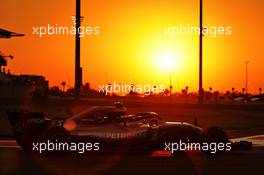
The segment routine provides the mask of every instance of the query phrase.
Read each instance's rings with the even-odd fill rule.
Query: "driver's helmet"
[[[120,117],[126,114],[127,110],[127,108],[122,104],[124,103],[118,102],[114,102],[115,109],[114,112],[119,115],[117,116]]]
[[[117,108],[124,108],[124,107],[123,103],[119,102],[114,102],[114,106]]]

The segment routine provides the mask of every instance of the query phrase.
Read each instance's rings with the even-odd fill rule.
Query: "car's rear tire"
[[[29,132],[29,128],[27,126],[24,122],[20,122],[16,123],[16,124],[14,128],[14,136],[17,143],[22,149],[28,152],[32,151],[33,143],[33,139],[31,133]]]
[[[208,144],[213,144],[211,143],[220,144],[218,143],[225,144],[229,142],[229,140],[227,134],[222,128],[215,126],[211,126],[213,127],[209,127],[203,130],[202,134],[202,138],[203,142],[207,143]],[[204,150],[202,151],[209,153],[213,153],[210,150]],[[224,152],[219,150],[218,150],[214,150],[217,152],[213,152],[215,153]]]
[[[213,127],[209,127],[203,130],[202,135],[204,141],[210,143],[218,143],[222,142],[223,143],[227,143],[229,141],[228,138],[228,137],[225,131],[221,128],[216,126],[211,126]]]

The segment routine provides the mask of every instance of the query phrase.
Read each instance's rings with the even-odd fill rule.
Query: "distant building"
[[[25,98],[42,97],[46,97],[48,94],[48,81],[45,80],[45,77],[41,76],[33,75],[17,75],[9,74],[5,72],[0,72],[0,98]]]

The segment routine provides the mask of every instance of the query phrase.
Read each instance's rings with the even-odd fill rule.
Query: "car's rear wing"
[[[44,114],[40,112],[34,112],[14,111],[9,111],[8,109],[7,114],[8,118],[12,127],[16,126],[18,124],[16,123],[30,124],[34,124],[45,123]]]
[[[45,119],[44,114],[40,112],[36,112],[12,111],[7,111],[7,115],[10,123],[12,127],[14,134],[15,137],[20,136],[24,137],[24,135],[28,135],[31,137],[38,137],[40,133],[42,133],[47,127],[47,122]]]

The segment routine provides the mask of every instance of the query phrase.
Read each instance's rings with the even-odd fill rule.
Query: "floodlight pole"
[[[170,97],[172,94],[172,71],[170,67],[169,76],[169,82],[170,80],[169,85],[170,83],[169,89],[169,93]]]
[[[80,92],[82,72],[80,65],[80,35],[78,31],[79,27],[80,29],[81,15],[81,0],[76,0],[76,31],[75,48],[75,92],[77,97],[80,96]]]
[[[203,33],[202,35],[203,27],[203,0],[200,0],[200,27],[199,44],[199,104],[203,104],[204,99],[203,86]]]
[[[245,88],[246,94],[248,94],[248,65],[249,61],[245,61],[246,77],[245,84],[246,87]]]

